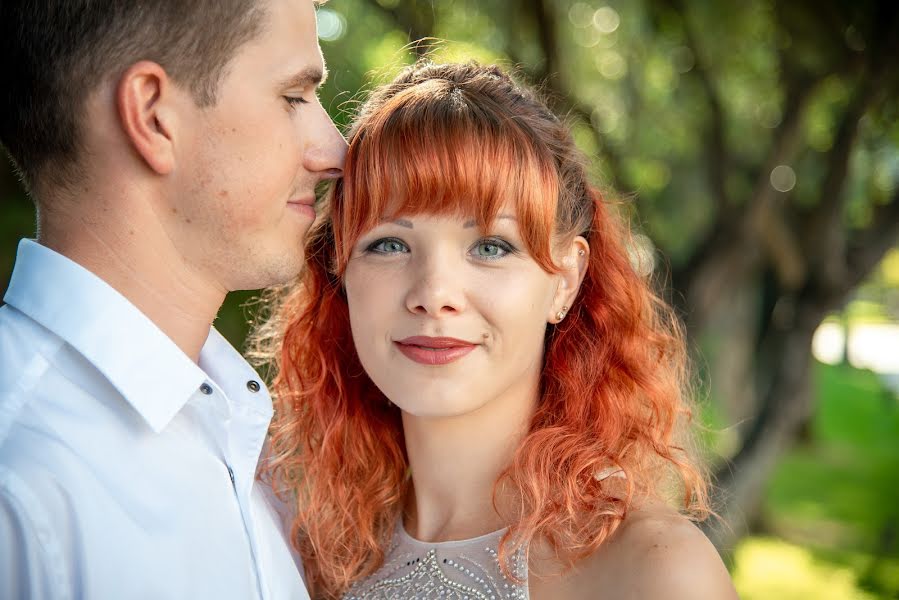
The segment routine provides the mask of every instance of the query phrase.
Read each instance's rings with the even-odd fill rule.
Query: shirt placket
[[[269,596],[265,587],[261,572],[260,555],[252,513],[251,494],[253,479],[255,475],[255,462],[250,466],[248,459],[255,445],[257,458],[269,423],[264,423],[261,428],[254,426],[252,419],[248,419],[246,405],[242,401],[235,406],[221,388],[210,381],[206,381],[200,387],[201,394],[205,397],[211,422],[210,428],[221,457],[240,511],[253,562],[253,574],[256,584],[257,595],[260,599],[267,600]],[[255,435],[260,437],[258,444],[254,442]]]
[[[270,594],[262,573],[264,566],[262,562],[263,553],[259,547],[258,537],[252,511],[252,488],[255,478],[259,458],[271,418],[260,406],[262,398],[257,395],[261,387],[256,380],[249,380],[247,384],[248,394],[242,396],[239,402],[233,405],[233,417],[229,423],[228,439],[230,443],[228,456],[230,471],[233,475],[233,486],[238,499],[246,531],[252,551],[258,589],[261,598],[268,599]]]

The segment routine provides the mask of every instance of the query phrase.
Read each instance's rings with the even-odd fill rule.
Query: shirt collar
[[[201,350],[198,363],[209,379],[221,387],[228,401],[240,403],[244,408],[269,421],[273,415],[272,401],[268,391],[258,374],[243,357],[216,329],[212,328],[206,342]],[[253,390],[249,387],[254,384],[258,386]]]
[[[31,240],[23,239],[19,244],[16,262],[4,301],[34,320],[72,346],[99,370],[142,417],[155,432],[161,432],[207,378],[207,374],[145,315],[106,282],[73,261]],[[216,334],[214,344],[227,343]]]

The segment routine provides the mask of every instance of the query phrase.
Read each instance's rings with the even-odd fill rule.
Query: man
[[[302,266],[302,238],[312,221],[315,184],[340,174],[346,145],[316,98],[324,74],[312,0],[33,0],[0,2],[0,139],[15,163],[38,208],[38,241],[22,240],[0,319],[0,598],[307,598],[288,539],[255,474],[273,407],[260,378],[210,325],[228,291],[268,286],[293,278]]]

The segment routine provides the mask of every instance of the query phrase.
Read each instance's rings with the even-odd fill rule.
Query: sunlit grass
[[[749,537],[742,541],[735,554],[733,575],[742,599],[838,599],[899,598],[899,448],[899,403],[894,394],[885,390],[875,373],[842,366],[816,365],[815,376],[819,404],[809,438],[791,451],[782,461],[768,485],[763,526],[773,537]]]
[[[743,540],[736,550],[736,567],[733,573],[733,579],[742,600],[876,600],[877,597],[859,588],[856,575],[850,567],[839,566],[819,560],[809,549],[777,539],[753,537]]]
[[[893,321],[883,305],[880,303],[860,299],[856,299],[848,303],[845,313],[847,321],[855,324],[870,323],[891,323]]]
[[[899,524],[899,405],[893,395],[885,391],[873,373],[844,367],[820,367],[816,370],[820,406],[812,430],[812,439],[792,451],[783,461],[770,483],[766,511],[774,529],[818,531],[821,545],[837,544],[847,549],[873,551],[882,538],[885,528]],[[843,535],[830,535],[839,528],[828,525],[829,522],[844,526]]]

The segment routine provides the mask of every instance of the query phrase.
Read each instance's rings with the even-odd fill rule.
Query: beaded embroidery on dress
[[[517,551],[512,558],[511,571],[525,583],[518,584],[504,576],[500,568],[497,551],[504,530],[467,540],[431,543],[422,542],[409,536],[399,523],[383,566],[369,577],[353,585],[343,600],[528,600],[526,557],[523,551]]]

